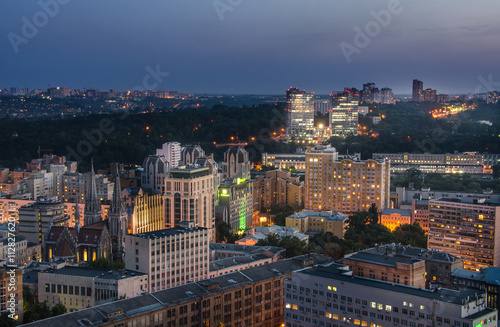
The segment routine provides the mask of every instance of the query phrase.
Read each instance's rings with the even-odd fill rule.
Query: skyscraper
[[[412,97],[412,100],[416,102],[420,102],[424,100],[423,89],[423,82],[415,79],[414,81],[413,79]]]
[[[177,168],[181,159],[181,147],[179,142],[168,142],[163,144],[161,149],[157,149],[155,154],[159,156],[163,155],[169,163],[171,168]]]
[[[286,114],[286,135],[288,140],[302,140],[303,142],[312,141],[314,134],[314,94],[301,91],[297,88],[290,88],[286,93],[287,97]]]
[[[438,91],[429,88],[424,91],[424,101],[437,102],[437,96],[436,92]]]
[[[380,102],[384,104],[393,104],[394,102],[393,96],[393,92],[391,88],[382,88],[380,91]]]
[[[330,112],[329,119],[332,136],[337,136],[344,137],[350,135],[354,135],[358,133],[358,101],[350,101],[348,97],[336,95],[332,97],[332,108]]]

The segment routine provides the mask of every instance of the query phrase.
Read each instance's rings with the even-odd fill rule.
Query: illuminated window
[[[392,306],[388,305],[386,305],[385,308],[387,312],[391,312],[392,310]]]
[[[377,307],[378,310],[382,310],[384,306],[383,304],[379,303],[378,302]]]
[[[285,307],[288,309],[292,308],[291,307],[291,304],[290,303],[286,303]]]
[[[372,308],[376,308],[376,302],[370,302],[371,309]]]
[[[293,310],[298,310],[298,306],[295,304],[293,304],[292,307]]]

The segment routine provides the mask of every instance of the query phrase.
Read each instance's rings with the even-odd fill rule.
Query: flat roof
[[[92,277],[100,279],[108,279],[117,280],[134,277],[141,276],[146,276],[149,274],[141,272],[127,269],[113,270],[92,268],[78,267],[71,267],[67,266],[59,269],[50,269],[38,272],[40,273],[51,274],[66,275],[86,277]]]
[[[165,229],[161,230],[153,231],[145,233],[129,234],[131,236],[142,238],[151,239],[155,239],[170,236],[188,233],[196,231],[200,231],[205,230],[208,228],[200,227],[187,228],[179,227],[175,227],[173,228]]]
[[[349,272],[340,269],[335,265],[330,265],[328,266],[318,266],[296,272],[299,273],[326,278],[333,280],[354,284],[372,288],[385,290],[397,293],[421,297],[442,302],[445,302],[460,305],[464,305],[463,301],[468,298],[475,301],[476,297],[476,294],[485,294],[479,290],[467,289],[466,288],[459,290],[441,289],[429,290],[393,283],[376,280],[363,277],[353,276],[349,270]]]
[[[383,256],[375,254],[363,252],[358,252],[343,258],[345,259],[357,261],[369,263],[373,263],[379,265],[385,266],[396,267],[398,263],[402,264],[411,265],[418,262],[422,262],[422,259],[416,259],[416,260],[401,258],[402,257]]]
[[[88,325],[96,326],[113,324],[115,322],[140,314],[183,303],[189,302],[195,299],[200,300],[202,296],[220,293],[234,288],[238,288],[289,274],[303,268],[302,261],[311,261],[315,264],[331,263],[335,259],[316,254],[300,256],[269,264],[230,273],[220,276],[167,289],[112,302],[38,321],[26,324],[26,326],[47,327],[66,327]],[[107,316],[111,313],[117,313],[117,316]]]

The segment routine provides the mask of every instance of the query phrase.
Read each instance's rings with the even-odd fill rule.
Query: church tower
[[[92,158],[91,166],[91,170],[88,183],[87,192],[85,200],[84,219],[84,226],[86,226],[97,223],[102,221],[102,210],[100,202],[97,193],[96,181],[94,169],[93,164],[93,160]]]
[[[116,173],[113,196],[110,206],[108,214],[108,224],[111,236],[112,242],[112,251],[114,258],[119,260],[123,259],[124,251],[124,242],[125,236],[127,232],[127,215],[124,202],[121,193],[120,178],[118,169],[118,165],[116,165]]]

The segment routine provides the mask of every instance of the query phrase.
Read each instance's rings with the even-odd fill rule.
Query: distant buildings
[[[262,153],[262,166],[273,166],[280,170],[288,170],[294,168],[298,171],[305,171],[305,152],[300,152],[302,153],[296,152],[298,153]]]
[[[500,204],[487,202],[482,198],[478,198],[448,199],[444,198],[435,200],[429,200],[429,224],[428,247],[444,251],[465,260],[465,269],[472,270],[478,270],[489,266],[500,267],[500,238],[498,234],[500,230]]]
[[[411,326],[437,325],[467,327],[487,325],[496,325],[498,314],[497,310],[487,308],[486,292],[468,289],[457,291],[442,289],[432,291],[418,288],[354,276],[352,272],[337,264],[332,264],[308,268],[292,272],[292,277],[284,281],[285,299],[285,326],[301,325],[310,326],[357,326],[390,326],[394,325]]]
[[[416,102],[420,102],[424,100],[423,86],[423,82],[415,79],[412,84],[412,100]]]
[[[345,98],[341,98],[340,101],[331,100],[335,102],[334,103],[330,112],[329,118],[329,122],[331,130],[332,136],[345,137],[349,135],[356,135],[358,132],[358,101],[346,102]]]
[[[386,159],[391,161],[391,173],[403,173],[410,168],[414,168],[420,170],[425,173],[468,173],[479,174],[483,173],[483,158],[481,154],[474,152],[467,152],[463,153],[457,153],[453,154],[449,153],[445,154],[435,154],[425,153],[421,154],[415,153],[373,153],[372,158],[376,160]]]
[[[209,276],[209,244],[211,236],[211,230],[201,227],[195,227],[193,222],[181,222],[178,227],[145,233],[125,235],[125,242],[126,251],[125,260],[125,268],[143,272],[149,274],[150,291],[155,291],[182,285],[189,282],[203,280]]]
[[[294,237],[307,244],[309,240],[309,236],[303,233],[299,232],[298,228],[287,227],[275,225],[270,226],[266,227],[257,226],[248,231],[247,235],[239,240],[235,241],[235,244],[252,246],[257,245],[258,241],[267,239],[271,235],[275,235],[279,238],[288,237]]]
[[[305,209],[317,211],[327,211],[331,210],[346,213],[353,213],[369,209],[374,203],[379,211],[389,207],[390,185],[389,160],[376,160],[358,161],[350,159],[339,160],[337,150],[329,145],[319,145],[314,148],[310,147],[306,153],[306,169],[305,184],[306,188],[305,203]]]
[[[436,92],[438,91],[429,88],[424,90],[424,100],[422,101],[437,102],[437,97]]]
[[[322,232],[326,233],[330,232],[335,236],[339,238],[343,238],[346,229],[348,225],[347,221],[348,217],[347,215],[339,212],[335,213],[331,212],[316,212],[303,210],[286,217],[286,227],[297,228],[302,233],[308,233],[306,234]]]
[[[332,105],[331,101],[328,99],[315,99],[314,106],[314,107],[315,114],[321,113],[322,114],[328,114],[331,109]]]
[[[226,179],[234,179],[238,178],[242,180],[250,180],[251,161],[250,163],[248,152],[241,146],[231,146],[224,154],[223,169],[223,173]]]
[[[382,88],[380,91],[380,103],[385,104],[394,104],[394,98],[392,89],[388,88]]]
[[[286,111],[286,137],[290,140],[302,141],[304,143],[308,143],[312,141],[314,134],[314,94],[301,91],[297,88],[291,88],[286,92],[287,100],[285,111]]]

